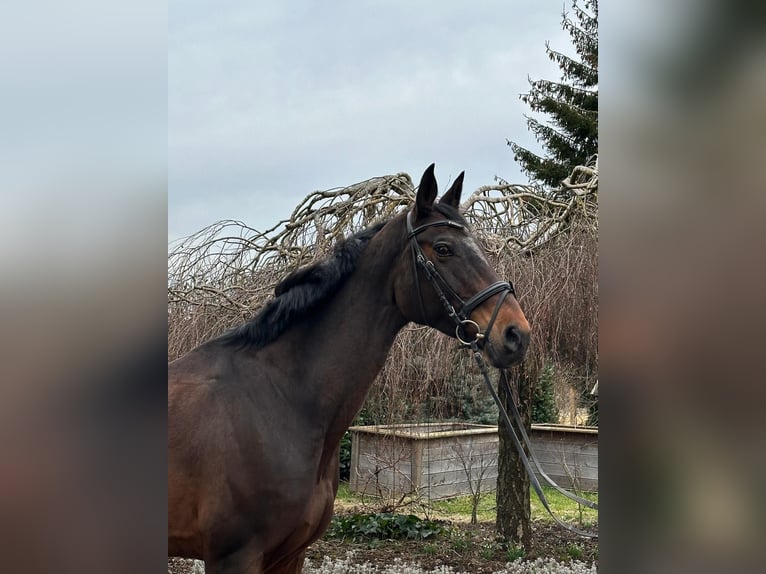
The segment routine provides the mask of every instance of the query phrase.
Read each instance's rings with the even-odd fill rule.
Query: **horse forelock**
[[[220,337],[221,342],[245,348],[261,348],[274,341],[298,320],[304,317],[337,292],[349,276],[355,271],[359,258],[372,238],[380,231],[386,222],[384,221],[367,228],[339,242],[329,257],[291,273],[275,287],[275,297],[268,302],[252,320],[229,331]]]
[[[467,228],[469,228],[469,224],[464,217],[458,210],[453,207],[449,205],[437,202],[433,206],[440,214],[444,216],[448,219],[454,221],[463,225]]]

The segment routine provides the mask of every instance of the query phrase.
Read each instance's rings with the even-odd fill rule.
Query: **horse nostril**
[[[504,334],[506,347],[512,350],[517,350],[521,346],[522,340],[522,335],[520,330],[515,325],[507,327]]]

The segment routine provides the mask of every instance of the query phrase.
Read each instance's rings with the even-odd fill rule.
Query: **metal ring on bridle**
[[[477,343],[484,338],[484,333],[482,333],[480,326],[476,322],[469,319],[464,319],[459,322],[456,327],[456,337],[462,345],[471,346]],[[477,332],[473,340],[469,341],[464,340],[461,334],[465,335],[463,328],[467,325],[471,325],[475,327]]]

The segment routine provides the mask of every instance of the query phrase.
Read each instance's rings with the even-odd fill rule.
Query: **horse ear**
[[[437,193],[437,183],[434,174],[435,164],[432,163],[425,171],[421,179],[416,197],[415,212],[415,218],[423,217],[427,215],[431,212]]]
[[[459,209],[465,171],[463,171],[457,177],[452,185],[440,200],[440,203],[449,205],[456,209]]]

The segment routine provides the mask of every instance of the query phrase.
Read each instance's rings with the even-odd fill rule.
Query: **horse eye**
[[[434,246],[434,250],[438,256],[445,257],[449,256],[453,254],[451,249],[447,245],[443,244],[438,244]]]

